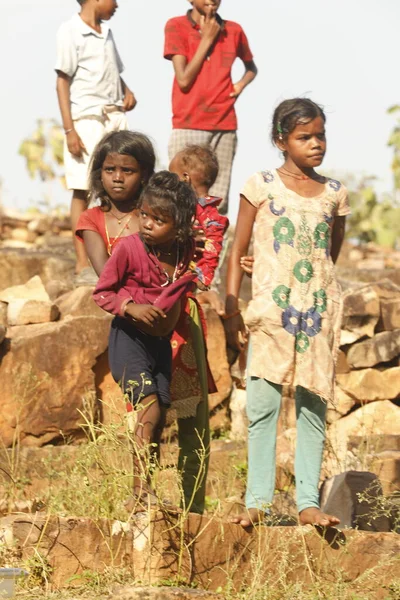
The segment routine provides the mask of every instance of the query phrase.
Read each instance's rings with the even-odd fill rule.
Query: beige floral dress
[[[350,213],[346,188],[337,180],[327,179],[324,191],[316,197],[308,198],[299,195],[285,186],[276,170],[256,173],[246,183],[241,193],[257,209],[254,238],[254,266],[252,284],[252,299],[248,307],[245,321],[251,335],[252,352],[247,375],[266,379],[274,383],[295,386],[299,385],[329,401],[333,400],[334,368],[339,343],[341,312],[341,293],[330,254],[332,228],[335,216],[344,216]]]

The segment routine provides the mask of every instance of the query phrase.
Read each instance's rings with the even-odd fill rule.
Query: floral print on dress
[[[268,170],[264,171],[261,172],[261,173],[265,183],[270,183],[274,181],[274,176],[272,172]]]
[[[257,210],[257,216],[254,234],[254,261],[251,299],[244,319],[251,335],[252,351],[248,366],[248,374],[252,377],[264,378],[279,384],[304,387],[328,402],[333,398],[334,376],[334,363],[340,339],[340,288],[335,275],[333,263],[330,256],[331,246],[331,231],[335,217],[350,214],[346,188],[338,182],[327,178],[324,192],[310,198],[303,197],[285,186],[276,170],[255,173],[242,189],[242,193]]]
[[[338,181],[333,179],[329,179],[328,182],[329,187],[330,187],[336,192],[340,190],[342,184]]]

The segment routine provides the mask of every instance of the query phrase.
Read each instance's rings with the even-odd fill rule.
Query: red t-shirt
[[[231,21],[221,21],[222,29],[208,57],[204,62],[200,71],[189,92],[182,92],[175,78],[172,95],[173,129],[196,129],[208,131],[233,131],[237,129],[237,119],[234,107],[235,99],[228,97],[233,90],[233,84],[231,74],[232,66],[236,58],[240,58],[243,62],[250,62],[253,58],[246,35],[240,25]],[[167,23],[165,29],[165,36],[164,57],[170,61],[174,55],[182,55],[186,57],[187,63],[191,61],[199,45],[201,38],[200,28],[191,17],[191,10],[187,15],[170,19]]]
[[[104,241],[106,248],[108,243],[105,224],[105,212],[99,207],[94,207],[84,211],[79,217],[75,233],[76,237],[83,242],[83,231],[85,230],[94,231],[100,234],[100,235]],[[110,238],[110,242],[113,246],[123,238],[121,237],[114,242],[114,238]]]

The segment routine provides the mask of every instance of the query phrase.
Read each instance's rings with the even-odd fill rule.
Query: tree
[[[400,188],[400,118],[398,118],[397,122],[390,136],[388,141],[388,145],[393,148],[394,155],[392,162],[392,169],[394,177],[394,189],[399,192]],[[393,105],[387,110],[388,114],[393,114],[400,111],[400,105]]]
[[[364,177],[354,186],[354,178],[346,183],[349,188],[349,199],[352,212],[351,216],[348,218],[347,237],[357,239],[361,242],[374,242],[380,245],[392,248],[396,246],[400,238],[400,205],[388,195],[379,201],[373,185],[374,177]]]
[[[33,179],[38,176],[44,183],[53,180],[59,180],[65,186],[64,172],[62,168],[63,164],[63,151],[64,135],[61,127],[55,119],[38,119],[36,129],[31,136],[23,140],[18,151],[20,155],[24,157],[26,162],[26,166],[30,176]]]

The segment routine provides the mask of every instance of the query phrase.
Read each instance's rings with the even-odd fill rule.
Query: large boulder
[[[400,328],[395,330],[378,333],[371,339],[364,340],[351,346],[347,353],[347,362],[351,368],[359,368],[372,367],[380,363],[389,362],[394,358],[400,354]],[[400,298],[397,303],[400,304]]]
[[[379,500],[382,496],[382,487],[380,481],[374,473],[362,471],[347,471],[324,481],[320,491],[321,497],[321,507],[324,512],[337,516],[340,520],[340,526],[345,529],[350,527],[368,531],[390,531],[391,524],[389,517],[380,515],[378,510]]]
[[[207,325],[207,335],[206,339],[208,360],[212,374],[218,390],[215,394],[211,394],[209,398],[209,405],[211,411],[215,409],[229,399],[232,389],[232,379],[230,373],[230,369],[227,357],[226,342],[225,331],[220,318],[214,309],[207,305],[202,305],[205,316]]]
[[[45,287],[40,277],[36,275],[23,284],[13,286],[3,289],[0,293],[0,301],[3,302],[10,303],[16,300],[32,300],[48,302],[50,299]]]
[[[348,450],[350,442],[355,436],[367,440],[373,436],[379,435],[400,436],[400,408],[390,401],[384,401],[380,402],[373,402],[359,408],[348,415],[336,421],[329,426],[327,434],[327,446],[330,458],[327,465],[326,471],[328,475],[335,475],[349,468],[348,461]]]
[[[46,251],[35,251],[0,248],[0,289],[3,290],[11,286],[24,284],[35,275],[39,275],[45,285],[49,282],[56,279],[70,283],[73,279],[75,262],[73,256],[59,255]]]
[[[33,324],[53,322],[57,320],[59,316],[59,311],[57,306],[50,301],[20,299],[11,301],[8,305],[7,320],[8,325],[13,326]]]
[[[22,445],[39,446],[61,439],[80,437],[83,418],[79,411],[92,413],[95,402],[95,379],[93,368],[97,359],[107,348],[110,318],[108,316],[100,317],[70,317],[58,322],[35,325],[13,327],[8,330],[8,336],[0,349],[0,435],[3,446],[9,447],[18,440]]]
[[[37,555],[44,556],[51,569],[50,582],[57,587],[71,586],[71,579],[85,578],[85,573],[102,573],[107,567],[116,568],[121,566],[132,570],[132,578],[144,585],[155,584],[178,579],[186,584],[213,591],[228,585],[233,589],[247,589],[247,598],[257,597],[282,579],[282,565],[285,565],[285,584],[294,589],[304,588],[315,592],[315,577],[322,573],[325,583],[336,585],[338,576],[349,585],[362,585],[362,593],[369,598],[382,598],[388,583],[400,578],[400,565],[397,559],[400,551],[400,539],[397,534],[346,530],[341,535],[336,531],[330,536],[320,535],[312,527],[260,527],[249,530],[214,518],[191,514],[184,519],[153,512],[147,515],[135,516],[128,522],[100,520],[96,521],[81,517],[57,517],[45,515],[17,515],[0,520],[3,537],[12,547],[19,547],[25,560]],[[253,565],[257,565],[256,580]]]
[[[106,314],[93,300],[93,286],[81,286],[58,297],[56,303],[59,309],[61,318],[64,318],[68,316],[95,316],[100,317]]]
[[[384,370],[380,370],[371,368],[358,370],[345,374],[337,374],[336,379],[338,384],[346,394],[356,399],[358,403],[370,402],[380,400],[389,400],[398,398],[400,395],[400,367],[394,367]]]
[[[387,298],[381,299],[381,310],[382,326],[385,331],[389,331],[394,330],[400,327],[400,287],[399,292],[395,298]]]

